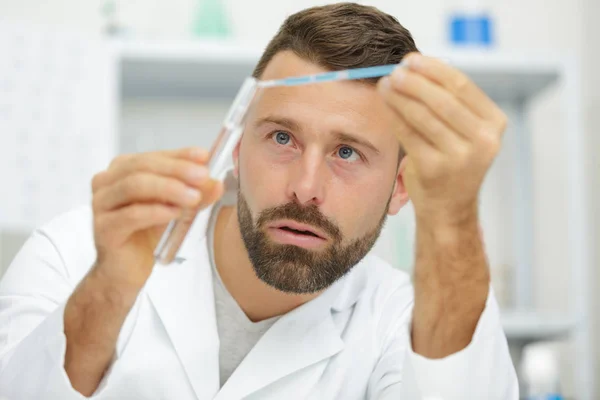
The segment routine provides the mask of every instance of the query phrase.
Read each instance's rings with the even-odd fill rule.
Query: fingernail
[[[191,201],[195,201],[199,200],[200,196],[200,192],[198,190],[190,188],[188,188],[185,194],[188,200],[189,199]]]
[[[416,53],[412,53],[408,55],[402,60],[404,61],[407,66],[412,67],[417,67],[419,63],[421,58],[420,54]]]
[[[379,80],[378,85],[379,89],[384,91],[388,89],[390,86],[390,80],[389,76],[384,76],[386,77],[383,77]]]

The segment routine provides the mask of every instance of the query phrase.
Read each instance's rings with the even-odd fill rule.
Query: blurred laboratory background
[[[600,141],[600,31],[600,0],[374,0],[359,2],[375,6],[395,16],[411,32],[423,53],[444,58],[471,76],[508,113],[510,120],[502,151],[485,182],[481,202],[483,225],[495,290],[502,307],[503,322],[522,385],[542,375],[557,382],[564,397],[586,400],[600,399],[599,370],[600,296],[596,292],[600,214],[600,162],[596,156]],[[0,0],[0,272],[0,276],[32,230],[63,211],[90,202],[90,179],[117,154],[194,145],[210,147],[227,107],[243,78],[251,72],[263,49],[284,19],[297,10],[333,2],[306,0],[169,0],[75,1]],[[389,221],[375,251],[398,268],[411,272],[414,221],[409,207]]]

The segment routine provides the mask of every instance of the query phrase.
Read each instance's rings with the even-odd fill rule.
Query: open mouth
[[[284,221],[279,221],[270,225],[268,230],[270,233],[272,239],[281,244],[288,244],[308,248],[318,248],[323,246],[328,241],[327,236],[318,229],[306,224],[299,223],[291,220],[286,220]]]
[[[299,234],[311,236],[319,238],[321,238],[321,236],[320,236],[315,233],[311,231],[303,230],[299,230],[291,228],[287,226],[281,226],[283,227],[279,227],[279,229],[283,230],[297,234]]]

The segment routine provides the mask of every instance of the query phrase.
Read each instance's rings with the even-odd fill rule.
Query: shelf
[[[561,339],[569,336],[576,327],[576,323],[575,318],[560,314],[519,311],[512,311],[502,313],[501,319],[504,330],[509,341],[529,342]]]
[[[563,61],[559,58],[546,55],[529,55],[521,53],[513,53],[478,50],[456,50],[452,51],[434,51],[429,53],[446,60],[471,77],[475,83],[496,101],[523,101],[534,97],[557,81],[564,70]]]
[[[172,43],[166,43],[153,45],[130,43],[116,44],[117,55],[121,64],[121,89],[123,97],[185,97],[230,98],[234,96],[245,77],[249,76],[261,54],[259,47],[255,46],[228,43],[208,42]]]
[[[215,97],[228,98],[233,96],[241,83],[252,71],[262,52],[261,47],[254,44],[223,42],[192,41],[188,42],[166,42],[153,44],[130,42],[115,42],[116,55],[121,63],[121,85],[123,97],[144,97],[148,96],[169,97]],[[558,79],[562,66],[560,59],[549,57],[536,57],[520,54],[474,51],[425,51],[424,53],[438,56],[446,60],[468,74],[485,91],[497,101],[517,101],[533,97]]]

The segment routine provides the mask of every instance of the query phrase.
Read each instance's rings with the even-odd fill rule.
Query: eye
[[[338,154],[341,159],[348,161],[357,161],[360,157],[358,153],[352,148],[347,146],[343,146],[338,149]]]
[[[275,132],[273,137],[276,142],[281,145],[286,145],[289,143],[291,139],[289,134],[288,133],[281,131],[277,131],[279,132]]]

